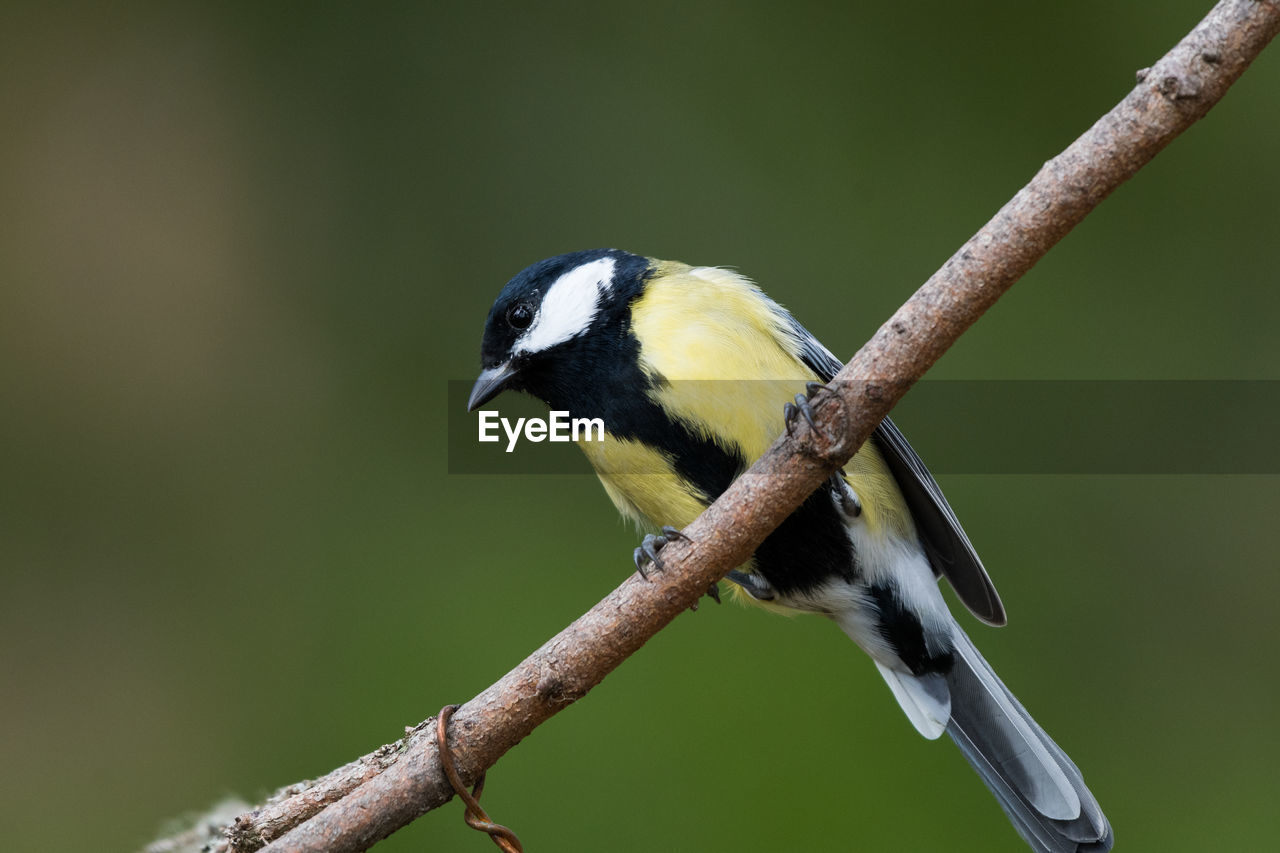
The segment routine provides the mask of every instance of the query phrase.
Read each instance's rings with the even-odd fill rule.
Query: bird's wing
[[[936,573],[946,577],[965,606],[979,619],[991,625],[1005,625],[1007,618],[1003,605],[993,583],[940,488],[925,465],[893,422],[886,417],[871,436],[898,483],[918,528],[930,562]]]
[[[870,439],[881,453],[901,490],[916,524],[930,562],[936,574],[947,578],[962,602],[977,618],[991,625],[1004,625],[1008,618],[992,581],[936,481],[899,429],[886,416]],[[799,346],[800,358],[825,382],[830,382],[843,365],[828,349],[787,313],[790,332]]]

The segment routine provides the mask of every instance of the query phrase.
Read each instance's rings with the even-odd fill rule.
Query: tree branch
[[[663,552],[665,570],[647,582],[633,575],[601,602],[454,714],[450,742],[460,775],[468,785],[545,720],[583,696],[659,630],[696,602],[711,583],[748,559],[757,547],[830,473],[847,462],[906,390],[1019,278],[1108,195],[1213,106],[1280,29],[1280,0],[1225,0],[1153,67],[1140,72],[1138,86],[1062,153],[1044,164],[1036,176],[903,305],[815,400],[816,429],[798,425],[793,437],[784,436],[685,531],[691,542],[672,542]],[[237,819],[229,834],[230,850],[249,852],[272,838],[268,851],[361,851],[454,795],[440,768],[429,724],[422,725],[400,742],[337,771],[317,786]]]

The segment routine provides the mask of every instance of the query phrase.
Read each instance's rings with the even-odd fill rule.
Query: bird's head
[[[547,401],[558,385],[572,381],[572,374],[590,367],[593,359],[605,357],[604,347],[620,345],[629,304],[641,291],[651,267],[649,259],[614,249],[596,249],[561,255],[532,264],[509,281],[495,301],[486,320],[481,352],[483,370],[473,386],[467,409],[474,410],[506,389],[526,391]]]

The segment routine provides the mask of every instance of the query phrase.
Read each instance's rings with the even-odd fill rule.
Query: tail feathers
[[[951,700],[951,718],[945,729],[997,799],[1024,841],[1042,853],[1104,853],[1112,848],[1113,833],[1095,798],[1086,786],[1077,767],[1028,714],[1011,692],[1006,688],[962,631],[955,627],[955,665],[946,678]]]
[[[951,702],[949,690],[944,676],[935,673],[922,676],[914,676],[909,673],[890,669],[877,661],[876,666],[914,727],[924,737],[931,740],[939,738],[946,729],[951,713]]]

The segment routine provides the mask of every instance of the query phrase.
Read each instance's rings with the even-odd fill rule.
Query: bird
[[[840,360],[754,282],[731,268],[659,260],[611,248],[559,254],[528,266],[503,287],[487,315],[481,343],[481,369],[467,404],[473,412],[506,390],[526,393],[571,416],[603,420],[604,433],[578,441],[610,499],[621,513],[649,532],[633,557],[641,573],[661,568],[661,552],[800,416],[812,418],[808,402],[842,367]],[[1005,686],[951,614],[939,588],[945,577],[964,606],[983,624],[1003,626],[1007,614],[992,581],[932,474],[888,417],[847,465],[829,478],[758,547],[749,561],[726,575],[736,598],[775,610],[824,614],[869,655],[913,727],[928,740],[948,734],[991,792],[1025,842],[1038,853],[1101,853],[1115,843],[1111,826],[1076,766]]]

